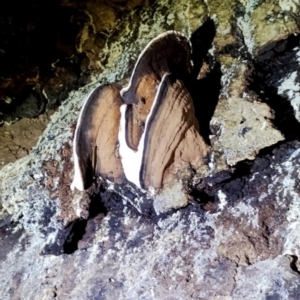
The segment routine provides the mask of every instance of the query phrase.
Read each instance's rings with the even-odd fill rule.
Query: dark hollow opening
[[[293,271],[299,274],[300,274],[299,270],[298,269],[296,264],[298,260],[298,257],[295,255],[289,255],[290,261],[290,266]]]
[[[65,229],[70,230],[70,231],[67,237],[64,242],[63,247],[63,253],[67,254],[71,254],[78,250],[78,243],[83,237],[86,232],[86,227],[89,219],[93,219],[94,218],[100,214],[102,214],[106,215],[108,211],[103,202],[99,193],[95,193],[90,196],[89,214],[88,219],[84,219],[80,218],[75,220],[69,224]]]
[[[250,80],[249,89],[254,91],[259,95],[260,99],[268,105],[274,112],[275,117],[272,121],[276,128],[277,128],[284,134],[286,141],[299,140],[300,136],[300,122],[296,119],[294,110],[287,96],[278,94],[278,88],[283,81],[293,72],[297,72],[297,82],[300,82],[300,74],[296,54],[294,48],[300,45],[300,35],[292,35],[287,39],[279,42],[274,45],[272,49],[263,52],[256,57],[253,63],[254,67]]]
[[[214,22],[209,18],[206,22],[193,33],[191,38],[192,50],[192,55],[194,66],[192,77],[187,83],[187,87],[192,97],[195,110],[195,116],[198,121],[200,134],[209,145],[210,143],[209,136],[211,133],[209,125],[211,119],[213,115],[218,102],[221,85],[221,77],[222,75],[219,63],[214,63],[208,53],[208,50],[212,47],[212,42],[215,36],[216,30]],[[196,79],[199,73],[204,61],[208,66],[209,64],[210,70],[203,79]]]
[[[67,254],[71,254],[75,252],[78,248],[78,243],[82,238],[85,233],[85,229],[87,224],[87,220],[85,219],[76,219],[76,220],[70,223],[67,227],[67,228],[71,226],[71,228],[70,232],[65,241],[63,245],[63,253]]]

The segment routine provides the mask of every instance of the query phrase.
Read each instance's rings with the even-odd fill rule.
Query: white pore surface
[[[71,190],[74,190],[75,188],[78,190],[82,191],[84,190],[84,186],[83,182],[82,175],[79,165],[79,159],[77,153],[74,151],[73,155],[74,161],[74,177],[71,186]],[[74,150],[74,145],[73,144],[73,148]]]
[[[138,187],[141,188],[140,181],[140,173],[142,162],[144,148],[145,144],[144,139],[145,141],[145,134],[147,133],[149,120],[150,119],[157,101],[159,93],[160,93],[161,87],[166,77],[170,73],[166,73],[163,77],[158,87],[155,98],[151,107],[151,109],[146,119],[145,125],[145,129],[141,137],[140,141],[138,145],[138,150],[136,151],[132,149],[127,145],[126,138],[126,112],[128,105],[124,104],[120,107],[121,116],[119,132],[118,138],[119,140],[119,153],[121,157],[121,160],[124,172],[127,179],[128,180],[133,183]]]

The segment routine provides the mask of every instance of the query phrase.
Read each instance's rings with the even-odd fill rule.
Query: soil
[[[4,123],[2,127],[0,127],[0,170],[7,164],[15,161],[27,155],[34,146],[35,146],[50,120],[50,118],[54,111],[48,111],[36,118],[31,119],[25,118],[19,121],[12,124],[8,124]]]

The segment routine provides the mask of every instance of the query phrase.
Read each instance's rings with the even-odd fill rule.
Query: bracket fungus
[[[128,181],[132,183],[139,189],[147,191],[159,191],[172,183],[182,181],[177,172],[185,168],[191,168],[196,169],[203,165],[203,159],[207,153],[209,148],[199,133],[199,127],[194,111],[193,100],[186,86],[185,82],[190,79],[192,73],[191,46],[189,40],[178,32],[168,31],[160,35],[151,41],[142,52],[139,57],[127,86],[121,90],[117,85],[110,84],[102,85],[94,90],[88,97],[80,113],[74,140],[74,157],[75,173],[72,187],[81,190],[86,189],[94,175],[118,184]]]
[[[188,40],[180,34],[169,31],[161,34],[150,42],[141,53],[134,68],[128,85],[120,91],[124,103],[128,105],[126,109],[126,140],[131,149],[137,150],[138,144],[145,127],[146,118],[150,111],[159,85],[164,75],[168,73],[174,74],[179,78],[188,78],[192,70],[191,55],[191,46]]]
[[[73,143],[74,169],[74,179],[71,186],[72,189],[84,190],[91,182],[94,176],[100,176],[120,183],[123,175],[121,162],[119,158],[116,154],[117,150],[120,113],[120,107],[122,103],[120,95],[120,87],[110,84],[106,84],[98,87],[90,93],[85,102],[79,115]]]

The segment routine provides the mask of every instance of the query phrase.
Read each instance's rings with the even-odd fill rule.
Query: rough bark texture
[[[88,58],[90,63],[102,66],[90,79],[96,81],[70,94],[53,116],[36,146],[26,157],[5,166],[0,171],[0,227],[1,263],[0,289],[1,299],[234,299],[300,299],[299,255],[300,200],[299,179],[300,150],[299,101],[299,6],[297,1],[247,2],[229,1],[178,1],[170,6],[169,1],[161,0],[141,7],[132,5],[121,23],[112,22],[102,46],[95,47],[102,19],[98,15],[102,10],[92,1],[85,5],[91,17],[83,21],[87,25],[80,35],[81,51],[96,49]],[[211,147],[206,170],[190,169],[192,180],[182,182],[189,190],[189,198],[181,198],[181,186],[170,186],[162,198],[170,200],[161,204],[159,196],[153,199],[141,194],[137,195],[131,185],[94,184],[90,189],[82,193],[69,191],[73,175],[72,144],[78,113],[87,94],[100,83],[121,81],[129,74],[138,54],[151,39],[167,29],[180,30],[191,38],[198,79],[190,87],[201,135]]]

